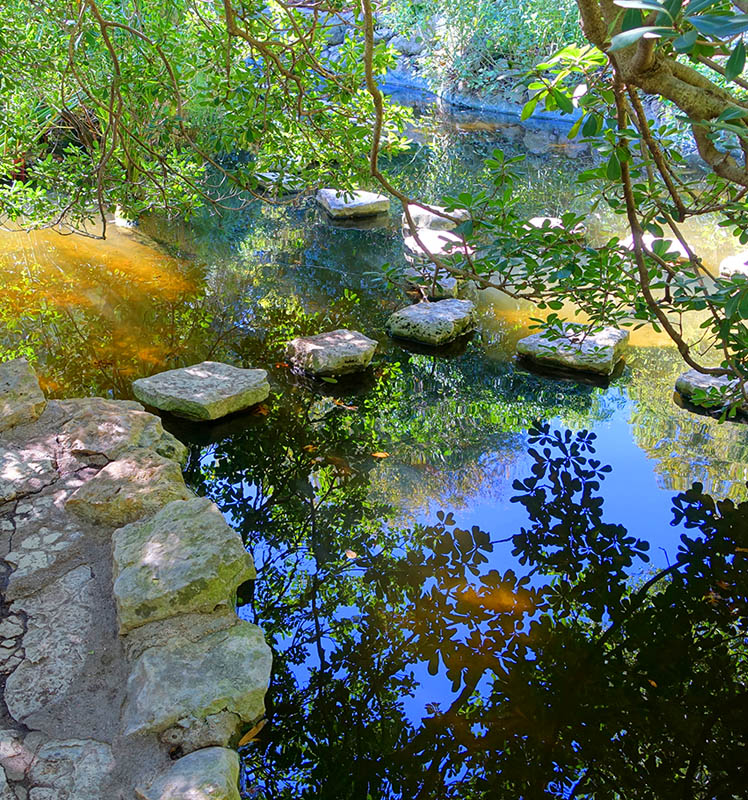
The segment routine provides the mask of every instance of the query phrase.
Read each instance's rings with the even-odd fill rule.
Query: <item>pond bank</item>
[[[234,607],[237,584],[255,576],[251,559],[212,503],[191,493],[181,474],[186,449],[137,403],[93,398],[45,401],[31,368],[21,359],[0,364],[0,456],[0,552],[4,574],[0,653],[0,800],[98,800],[102,797],[153,800],[182,797],[185,788],[211,792],[210,797],[238,800],[238,755],[229,748],[262,713],[272,658],[259,627],[238,619]],[[189,535],[191,526],[211,534],[204,543]]]

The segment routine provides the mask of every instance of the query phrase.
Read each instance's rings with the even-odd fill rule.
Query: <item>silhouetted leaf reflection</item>
[[[748,785],[745,640],[748,609],[748,504],[713,500],[698,484],[673,498],[673,523],[686,528],[675,562],[659,572],[646,567],[648,543],[605,519],[599,489],[610,468],[594,458],[594,433],[553,430],[538,423],[529,432],[530,475],[514,482],[514,501],[525,507],[528,523],[518,531],[461,529],[453,514],[440,513],[435,525],[402,530],[381,523],[388,509],[370,504],[363,462],[348,454],[346,465],[315,456],[316,442],[298,448],[302,431],[285,426],[274,437],[260,436],[246,472],[241,496],[217,475],[233,466],[209,461],[193,469],[192,480],[216,499],[253,548],[260,572],[247,612],[264,627],[277,655],[268,700],[269,725],[245,750],[244,796],[267,798],[740,798]],[[360,443],[360,460],[377,442],[358,430],[352,440]],[[321,434],[330,449],[330,427]],[[287,462],[278,456],[287,447]]]

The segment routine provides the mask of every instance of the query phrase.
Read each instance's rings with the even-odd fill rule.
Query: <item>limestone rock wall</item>
[[[255,575],[250,556],[212,502],[194,497],[184,483],[180,467],[187,450],[137,403],[93,398],[46,402],[29,365],[19,359],[0,365],[0,582],[0,800],[125,800],[209,796],[217,800],[237,800],[238,758],[230,748],[244,728],[262,716],[272,657],[260,629],[238,618],[234,609],[236,587]]]

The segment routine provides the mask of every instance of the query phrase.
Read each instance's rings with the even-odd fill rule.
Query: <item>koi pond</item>
[[[239,596],[240,614],[262,626],[275,654],[265,725],[243,749],[242,793],[247,798],[700,798],[743,798],[748,779],[746,614],[748,610],[748,426],[696,414],[675,403],[673,385],[683,366],[673,345],[649,329],[634,330],[625,368],[609,384],[530,372],[515,360],[515,342],[529,331],[532,308],[488,290],[479,297],[480,326],[474,336],[445,352],[408,349],[383,332],[388,314],[409,300],[381,268],[403,262],[399,207],[377,227],[333,225],[307,196],[286,204],[254,203],[248,211],[202,215],[188,222],[144,219],[136,229],[111,227],[106,241],[46,232],[0,235],[0,356],[32,359],[49,396],[99,395],[129,399],[134,378],[208,359],[268,370],[272,396],[253,411],[208,426],[163,420],[191,449],[185,477],[195,491],[214,500],[255,557],[258,576]],[[526,155],[520,202],[530,216],[589,210],[591,199],[579,196],[572,178],[590,156],[551,133],[465,113],[446,116],[426,108],[410,155],[396,166],[402,186],[428,202],[477,182],[484,159],[498,146],[514,156],[546,136],[543,155]],[[355,328],[380,342],[374,365],[363,377],[318,382],[292,373],[283,356],[288,339],[340,327]],[[726,233],[704,228],[694,232],[706,260],[716,263],[733,248]],[[588,230],[614,232],[619,222],[589,211]]]

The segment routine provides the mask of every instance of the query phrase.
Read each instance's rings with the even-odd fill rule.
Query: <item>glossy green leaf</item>
[[[725,66],[725,77],[731,80],[741,74],[745,66],[746,58],[746,51],[744,43],[741,39],[735,47]]]
[[[609,51],[614,52],[625,48],[634,44],[643,37],[654,38],[671,38],[677,35],[675,31],[671,28],[654,26],[645,26],[620,33],[613,37]]]
[[[740,14],[738,15],[705,15],[690,17],[689,20],[694,27],[703,34],[722,38],[736,35],[743,32],[748,31],[748,14]]]

